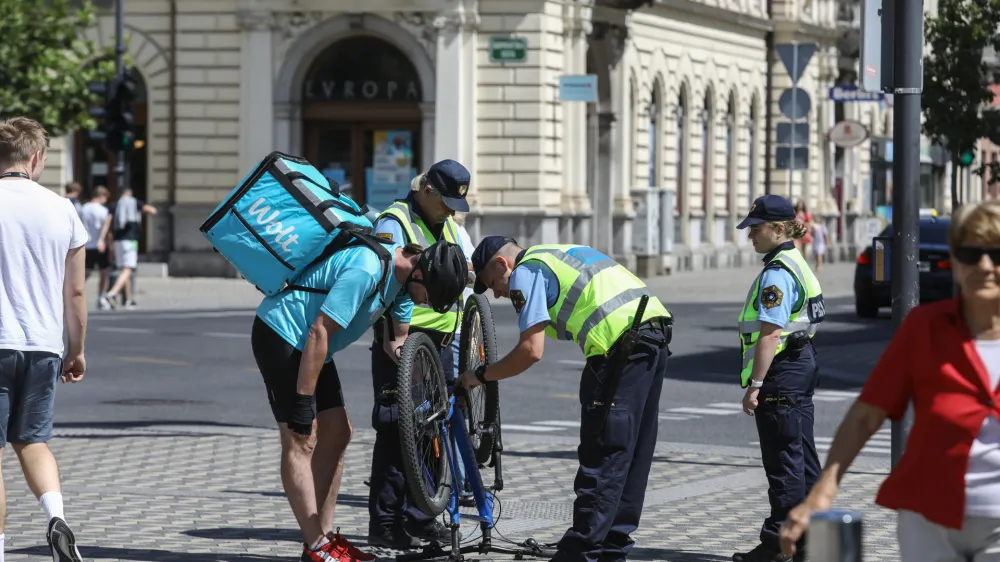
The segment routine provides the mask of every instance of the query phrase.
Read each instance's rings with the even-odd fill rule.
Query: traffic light
[[[98,100],[87,110],[90,116],[98,121],[98,129],[88,130],[88,135],[91,140],[98,141],[105,141],[107,136],[107,129],[109,102],[109,95],[112,91],[114,86],[113,81],[105,82],[92,82],[88,84],[88,91]]]
[[[975,155],[974,151],[967,151],[961,155],[960,160],[960,164],[964,167],[968,167],[973,163],[975,159]]]
[[[136,138],[134,123],[134,116],[132,112],[132,104],[136,97],[137,84],[127,73],[113,83],[107,109],[106,128],[107,135],[105,145],[109,150],[130,152],[134,149]]]

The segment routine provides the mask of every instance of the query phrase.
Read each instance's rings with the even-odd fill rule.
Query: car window
[[[923,244],[947,245],[947,238],[949,221],[945,220],[939,220],[935,221],[920,221],[919,242]],[[891,225],[885,228],[879,235],[881,237],[889,237],[894,236]]]
[[[948,236],[948,223],[944,221],[937,221],[933,222],[922,223],[920,229],[920,236],[919,241],[924,244],[947,245]]]

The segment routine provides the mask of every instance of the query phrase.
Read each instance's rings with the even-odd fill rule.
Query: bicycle
[[[552,557],[556,551],[542,547],[532,538],[515,544],[497,531],[502,539],[518,548],[494,546],[492,536],[495,526],[493,501],[498,503],[497,520],[503,508],[494,494],[503,489],[501,432],[498,383],[494,381],[478,387],[470,393],[459,391],[449,394],[436,346],[425,333],[412,333],[402,348],[398,374],[399,429],[407,491],[417,507],[432,517],[448,512],[448,525],[452,533],[450,551],[435,543],[416,553],[397,555],[395,561],[426,560],[447,556],[451,562],[465,561],[464,554],[473,552],[513,554],[518,560],[524,557]],[[487,297],[473,294],[466,303],[463,318],[460,345],[460,365],[462,371],[474,369],[481,364],[497,362],[495,338],[491,310]],[[465,480],[475,499],[476,515],[461,514],[458,487],[453,484],[459,480],[458,461],[465,467]],[[478,545],[461,546],[461,519],[479,520],[482,539]],[[484,487],[480,468],[494,468],[494,483],[488,487]],[[484,405],[482,418],[478,420],[474,398],[483,396]],[[422,447],[428,455],[417,453]]]

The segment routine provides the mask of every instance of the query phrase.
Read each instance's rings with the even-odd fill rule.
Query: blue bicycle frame
[[[444,445],[452,478],[452,482],[447,509],[452,526],[458,526],[462,518],[477,520],[484,524],[484,530],[492,528],[494,523],[493,512],[493,495],[483,485],[475,457],[466,427],[466,421],[460,409],[455,407],[456,399],[452,394],[449,398],[447,413],[444,419],[439,422],[443,436]],[[460,478],[457,463],[460,459],[465,468],[465,476],[468,481],[477,505],[478,515],[468,515],[460,513],[459,504],[459,486]],[[426,401],[417,411],[425,411],[429,405]],[[453,444],[453,438],[459,449],[457,452]]]

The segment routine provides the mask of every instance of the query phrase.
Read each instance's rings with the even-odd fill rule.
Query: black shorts
[[[289,344],[258,317],[255,317],[251,337],[251,344],[256,361],[263,378],[269,401],[275,420],[281,424],[288,421],[296,392],[298,373],[302,353]],[[335,364],[331,361],[323,365],[316,386],[314,397],[314,408],[317,413],[325,410],[345,406],[341,384]]]
[[[107,252],[108,251],[102,252],[96,249],[85,249],[85,266],[87,270],[93,269],[96,265],[100,269],[109,269],[110,263]]]

